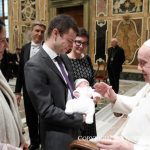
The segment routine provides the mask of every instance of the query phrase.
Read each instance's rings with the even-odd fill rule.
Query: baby
[[[76,112],[77,113],[81,113],[86,114],[85,122],[88,124],[92,124],[93,122],[93,116],[95,112],[95,106],[94,99],[97,98],[101,98],[101,95],[98,93],[93,90],[95,89],[93,89],[89,86],[89,82],[85,79],[81,78],[83,79],[77,79],[75,82],[75,86],[76,90],[74,90],[73,94],[75,97],[76,98],[67,101],[66,106],[65,113],[68,114],[72,114]]]

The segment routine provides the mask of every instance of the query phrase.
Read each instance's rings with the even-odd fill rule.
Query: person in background
[[[122,70],[122,64],[123,64],[125,60],[125,56],[124,51],[118,44],[118,40],[116,38],[112,38],[111,42],[111,46],[112,47],[108,48],[108,54],[107,67],[109,80],[110,84],[116,93],[120,92],[119,91],[119,82],[120,74]]]
[[[12,57],[13,57],[13,76],[16,77],[17,77],[18,69],[20,60],[21,50],[20,48],[16,48],[16,52],[14,53]]]
[[[9,60],[8,55],[6,49],[4,51],[3,58],[1,60],[1,64],[0,65],[1,71],[8,82],[10,78],[9,65]]]
[[[87,48],[89,40],[89,36],[87,32],[84,28],[79,28],[79,31],[76,38],[75,39],[73,43],[73,46],[71,52],[67,54],[67,55],[69,59],[73,70],[74,76],[74,82],[77,79],[83,78],[87,80],[89,82],[90,86],[93,86],[95,82],[93,66],[90,58],[86,53]],[[94,123],[92,124],[85,124],[84,122],[84,126],[82,130],[81,131],[81,135],[84,136],[91,136],[91,138],[97,135],[96,130],[95,115],[94,118]]]
[[[38,53],[34,56],[26,63],[25,68],[25,80],[27,88],[28,93],[35,109],[38,114],[39,114],[40,118],[41,136],[42,146],[44,150],[69,150],[69,145],[72,141],[78,137],[78,132],[82,125],[84,118],[82,114],[75,113],[71,115],[65,114],[66,101],[72,98],[72,93],[74,89],[73,75],[69,61],[66,54],[61,54],[65,52],[64,51],[72,48],[72,45],[78,31],[77,25],[75,21],[71,17],[67,15],[59,15],[54,17],[49,24],[47,32],[47,39]]]
[[[18,105],[20,104],[21,96],[21,91],[23,87],[23,95],[25,111],[27,124],[29,131],[30,143],[29,150],[36,150],[39,148],[40,144],[39,126],[39,122],[38,115],[35,110],[26,89],[25,79],[24,72],[24,66],[27,61],[39,51],[43,41],[44,41],[44,35],[46,27],[42,22],[38,21],[37,21],[33,23],[32,27],[31,38],[31,42],[28,43],[23,46],[21,50],[19,66],[18,71],[16,82],[15,91],[17,101]],[[29,79],[30,81],[30,78]]]
[[[0,69],[0,141],[1,145],[5,144],[9,144],[13,146],[14,147],[20,147],[26,149],[28,148],[26,147],[25,146],[25,140],[22,133],[22,125],[21,120],[18,109],[14,93],[13,92],[5,78]],[[8,48],[8,44],[6,38],[6,34],[5,25],[0,19],[0,60],[2,60],[4,52],[5,49]]]
[[[118,113],[127,114],[128,114],[128,119],[122,131],[121,136],[123,137],[116,137],[112,136],[111,138],[107,139],[101,139],[97,144],[100,149],[111,150],[149,150],[150,148],[150,127],[149,129],[150,123],[150,40],[147,40],[140,48],[138,52],[138,70],[141,71],[144,77],[146,84],[136,95],[131,97],[127,96],[120,95],[115,93],[111,86],[107,85],[107,84],[102,82],[100,83],[96,83],[94,86],[97,92],[101,93],[104,97],[108,98],[112,104],[112,110]]]

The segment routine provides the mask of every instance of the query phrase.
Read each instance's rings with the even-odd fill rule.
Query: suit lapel
[[[25,48],[24,51],[24,62],[28,61],[30,56],[31,43],[28,43]]]
[[[39,51],[44,59],[45,59],[48,66],[60,77],[66,86],[67,86],[60,72],[52,60],[48,55],[42,48],[40,51]]]

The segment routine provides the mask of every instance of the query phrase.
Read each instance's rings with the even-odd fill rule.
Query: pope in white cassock
[[[108,85],[102,82],[100,83],[96,83],[94,87],[95,87],[96,91],[102,94],[102,96],[107,97],[110,101],[112,104],[112,110],[115,112],[119,113],[128,114],[128,119],[120,137],[113,137],[113,136],[109,139],[102,139],[98,141],[97,145],[100,150],[150,150],[150,97],[150,40],[147,40],[140,48],[138,52],[138,70],[141,71],[144,77],[146,84],[136,95],[132,97],[120,95],[115,93],[113,89]]]

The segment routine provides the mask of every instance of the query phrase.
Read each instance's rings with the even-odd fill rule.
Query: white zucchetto
[[[146,41],[145,41],[143,45],[144,45],[150,48],[150,39]]]

